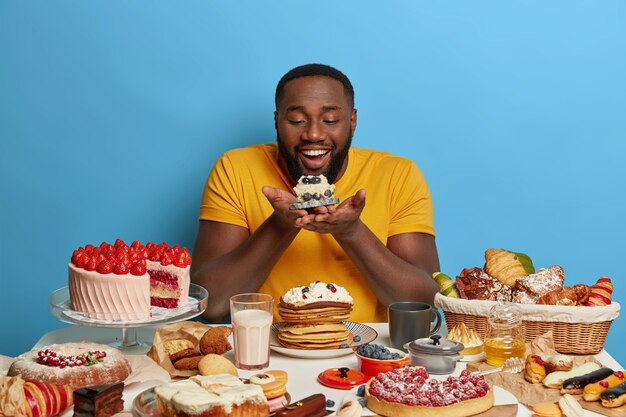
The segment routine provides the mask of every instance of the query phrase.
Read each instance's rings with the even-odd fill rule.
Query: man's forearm
[[[301,229],[295,228],[286,229],[280,227],[271,215],[256,231],[238,246],[223,254],[192,265],[192,281],[208,289],[210,302],[203,316],[209,320],[215,322],[222,320],[229,312],[229,298],[235,294],[249,292],[256,292],[266,279],[277,261],[295,238]]]
[[[419,265],[414,259],[412,263],[395,254],[378,239],[365,224],[359,221],[359,225],[349,238],[334,237],[361,272],[380,302],[386,305],[396,301],[415,300],[426,302],[432,304],[437,287],[431,276],[432,271],[426,269],[438,268],[438,261],[435,253],[435,258],[430,267],[426,265]]]

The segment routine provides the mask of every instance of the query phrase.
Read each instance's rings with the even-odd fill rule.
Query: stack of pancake
[[[334,284],[328,284],[318,281],[307,286],[291,288],[281,299],[278,307],[279,313],[284,322],[278,329],[278,340],[282,346],[295,349],[331,349],[338,348],[342,345],[350,345],[353,341],[353,335],[342,322],[349,319],[353,305],[352,298],[345,289]]]

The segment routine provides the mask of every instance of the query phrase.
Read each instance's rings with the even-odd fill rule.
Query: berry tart
[[[69,386],[75,389],[90,386],[122,382],[131,374],[131,366],[122,352],[107,345],[85,342],[48,345],[41,349],[34,349],[17,357],[10,367],[8,373],[9,377],[20,375],[25,380],[35,380],[43,382]]]
[[[176,308],[186,305],[190,283],[190,271],[191,257],[187,249],[178,245],[171,247],[165,243],[155,244],[150,242],[144,246],[137,240],[129,246],[118,238],[113,245],[104,242],[98,247],[89,244],[74,251],[69,266],[69,282],[70,302],[73,310],[83,313],[91,318],[105,320],[137,320],[149,318],[151,314],[151,306],[167,308]]]
[[[416,367],[406,367],[379,374],[365,385],[365,398],[368,409],[381,416],[408,417],[465,417],[481,413],[491,408],[494,403],[494,396],[493,391],[482,376],[475,376],[466,370],[462,371],[459,377],[449,377],[443,381],[431,378],[424,368]]]

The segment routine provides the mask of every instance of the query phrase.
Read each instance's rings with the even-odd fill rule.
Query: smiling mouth
[[[308,158],[320,158],[324,156],[331,151],[327,150],[321,150],[317,149],[319,150],[303,150],[299,152]]]

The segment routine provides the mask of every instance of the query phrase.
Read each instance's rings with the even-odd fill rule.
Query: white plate
[[[285,323],[274,323],[271,328],[272,332],[270,342],[270,349],[276,352],[289,356],[297,358],[314,359],[338,357],[354,353],[351,348],[331,349],[316,349],[312,350],[287,348],[280,345],[277,336],[277,329]],[[362,338],[357,342],[353,342],[351,347],[357,346],[374,341],[378,335],[376,330],[366,325],[360,323],[345,321],[343,323],[353,335]]]
[[[484,352],[480,352],[480,353],[472,355],[463,355],[463,357],[458,361],[465,362],[481,361],[485,359],[485,355]]]

